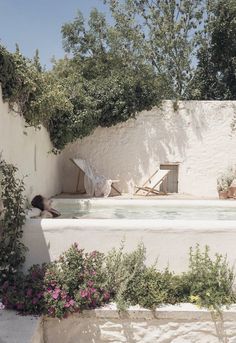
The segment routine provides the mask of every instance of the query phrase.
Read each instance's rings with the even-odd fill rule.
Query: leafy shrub
[[[139,275],[139,279],[137,283],[130,283],[129,287],[127,291],[127,298],[132,305],[138,304],[143,307],[148,308],[155,308],[161,304],[173,304],[187,301],[189,294],[189,285],[185,282],[185,278],[181,275],[182,276],[175,275],[167,269],[162,272],[158,271],[155,267],[145,268],[145,271]]]
[[[18,273],[14,280],[5,281],[2,287],[2,300],[6,308],[13,309],[17,310],[23,313],[30,314],[42,314],[45,308],[44,293],[44,277],[46,268],[46,264],[41,267],[36,265],[31,267],[27,275],[25,276],[22,274]]]
[[[17,168],[10,164],[8,164],[0,158],[0,186],[1,194],[0,194],[3,204],[4,209],[0,219],[0,262],[0,295],[1,293],[1,287],[5,281],[9,281],[14,280],[18,270],[25,260],[25,256],[26,248],[21,241],[23,234],[23,230],[22,228],[25,221],[25,198],[23,194],[24,190],[24,182],[16,177]]]
[[[233,289],[234,273],[232,268],[230,268],[226,258],[219,254],[215,254],[215,259],[211,259],[209,255],[209,247],[205,246],[205,251],[202,252],[197,244],[195,250],[190,249],[190,261],[189,270],[187,274],[188,283],[190,286],[190,302],[196,303],[197,305],[206,307],[211,309],[213,308],[217,309],[224,305],[228,305],[235,301],[235,295]]]
[[[110,297],[110,292],[106,285],[106,276],[104,268],[104,255],[96,251],[89,253],[84,253],[83,249],[80,249],[78,245],[74,244],[69,250],[62,255],[58,261],[52,264],[48,269],[45,275],[45,292],[46,306],[49,314],[54,315],[58,317],[62,317],[71,312],[98,307],[109,301]]]
[[[188,272],[176,275],[166,269],[162,271],[157,270],[155,266],[149,267],[145,266],[145,249],[141,243],[132,253],[124,253],[124,245],[109,252],[106,256],[96,251],[87,254],[75,243],[71,248],[62,255],[59,260],[41,267],[34,265],[26,276],[18,272],[13,279],[4,282],[2,289],[2,304],[7,308],[15,309],[26,314],[46,314],[53,317],[63,318],[71,313],[99,307],[110,301],[116,301],[119,310],[125,310],[128,305],[139,305],[143,307],[153,309],[162,304],[174,304],[189,301],[198,305],[206,307],[211,310],[219,310],[222,305],[228,305],[236,300],[233,288],[234,275],[225,258],[217,254],[214,260],[209,257],[209,248],[205,247],[205,252],[201,252],[199,246],[190,250],[190,264]]]
[[[131,297],[131,292],[132,284],[138,284],[140,275],[144,273],[145,267],[145,249],[142,243],[137,248],[137,249],[130,253],[124,253],[124,243],[122,243],[119,249],[112,249],[108,254],[106,258],[106,280],[108,289],[110,289],[119,309],[121,310],[126,308]]]

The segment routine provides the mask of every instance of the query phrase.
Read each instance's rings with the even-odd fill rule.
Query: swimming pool
[[[232,201],[200,201],[194,200],[190,201],[184,200],[141,200],[134,199],[130,200],[95,199],[91,200],[56,199],[53,203],[53,206],[60,211],[62,215],[60,218],[87,219],[116,219],[120,220],[139,219],[174,220],[172,221],[181,220],[205,220],[203,221],[218,220],[222,221],[225,220],[236,221],[236,202]]]
[[[202,246],[209,245],[212,252],[219,252],[223,254],[227,254],[230,264],[234,264],[236,260],[235,244],[236,240],[236,201],[209,200],[129,199],[62,199],[55,198],[52,205],[62,213],[61,217],[53,219],[27,219],[24,228],[23,242],[29,249],[26,256],[25,269],[34,264],[52,261],[56,259],[75,242],[79,242],[79,245],[87,251],[98,250],[105,253],[114,248],[118,248],[124,239],[127,252],[132,250],[142,241],[147,251],[147,264],[153,264],[158,257],[158,264],[160,268],[164,268],[168,265],[174,272],[181,272],[187,269],[189,248],[197,243]]]

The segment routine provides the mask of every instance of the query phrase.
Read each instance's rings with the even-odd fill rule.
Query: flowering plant
[[[58,261],[54,262],[48,269],[45,275],[45,293],[44,293],[46,304],[48,314],[53,316],[64,317],[73,312],[100,306],[110,300],[110,293],[106,286],[106,277],[105,270],[103,265],[104,255],[96,251],[89,253],[84,253],[84,250],[79,248],[78,244],[75,244],[60,257]]]
[[[46,268],[46,264],[41,267],[38,265],[34,265],[36,266],[31,267],[27,275],[20,274],[18,273],[15,279],[10,281],[5,281],[2,287],[2,301],[5,306],[10,309],[14,309],[28,314],[42,314],[45,306],[44,295],[44,276]]]

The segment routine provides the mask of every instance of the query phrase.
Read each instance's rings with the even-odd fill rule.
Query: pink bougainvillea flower
[[[75,305],[75,301],[72,299],[71,299],[65,303],[64,307],[66,308],[73,307]]]
[[[36,305],[38,303],[38,299],[37,298],[33,298],[32,303],[34,305]]]
[[[67,299],[68,296],[66,292],[64,291],[61,292],[61,297],[63,300]]]
[[[75,304],[75,302],[72,298],[69,302],[70,306],[74,306]]]
[[[61,291],[60,288],[57,288],[53,291],[52,295],[53,299],[56,299],[54,300],[58,299],[60,292]]]
[[[26,292],[27,297],[31,297],[32,295],[33,290],[30,288],[28,289],[27,290],[27,294]]]
[[[43,294],[43,292],[40,292],[36,294],[36,295],[38,299],[42,298]]]
[[[84,298],[88,296],[88,291],[86,290],[81,290],[80,293],[81,297]]]
[[[37,272],[33,271],[31,275],[33,280],[35,280],[37,278],[38,274]]]
[[[107,292],[105,292],[103,296],[104,300],[107,301],[110,299],[110,294]]]
[[[49,315],[52,315],[52,317],[55,313],[55,309],[52,307],[51,306],[48,310]]]
[[[90,280],[91,281],[88,281],[87,285],[90,287],[92,287],[94,283],[94,282]]]

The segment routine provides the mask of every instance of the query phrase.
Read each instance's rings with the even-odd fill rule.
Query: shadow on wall
[[[111,318],[107,319],[88,318],[84,318],[74,315],[64,320],[60,321],[55,319],[44,321],[44,335],[45,343],[77,343],[79,338],[81,342],[86,343],[95,342],[93,343],[112,342],[128,342],[126,343],[137,342],[171,342],[175,340],[183,341],[210,342],[214,343],[221,342],[227,342],[232,335],[232,329],[234,332],[234,327],[233,322],[228,322],[218,321],[217,325],[220,325],[224,331],[217,329],[213,320],[202,321],[186,320],[176,320],[173,314],[173,318],[169,320],[165,319],[154,319],[150,320],[143,318],[139,320],[135,319],[115,319]]]
[[[48,243],[46,242],[42,226],[42,221],[45,219],[27,219],[24,228],[24,232],[22,240],[26,247],[30,247],[26,255],[26,260],[23,268],[25,272],[34,264],[38,264],[47,263],[51,261],[50,254],[50,242]]]
[[[123,192],[133,192],[135,184],[141,184],[157,169],[161,163],[172,162],[180,162],[184,161],[189,141],[189,131],[192,131],[198,141],[202,140],[202,132],[207,129],[207,123],[194,110],[194,106],[185,106],[182,102],[178,110],[174,112],[172,102],[169,101],[164,103],[162,108],[144,112],[137,116],[137,119],[133,119],[110,128],[97,128],[92,135],[76,142],[67,147],[64,152],[64,192],[72,192],[76,189],[77,175],[77,169],[70,163],[69,158],[76,157],[87,159],[99,174],[104,174],[107,178],[120,179],[120,187]]]

